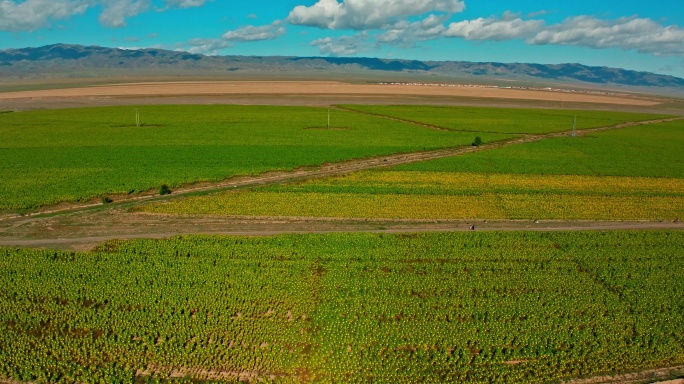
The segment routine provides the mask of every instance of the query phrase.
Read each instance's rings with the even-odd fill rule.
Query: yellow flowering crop
[[[386,186],[410,188],[426,187],[443,189],[447,191],[472,190],[480,190],[484,192],[494,189],[501,190],[532,190],[540,192],[551,191],[558,191],[564,193],[578,192],[585,193],[656,193],[669,193],[684,194],[684,179],[666,178],[598,176],[564,175],[491,174],[477,173],[445,172],[380,171],[363,171],[349,175],[319,180],[313,180],[302,184],[302,186],[312,185],[321,186],[351,185],[366,186]]]
[[[428,172],[388,172],[366,171],[347,176],[305,182],[300,184],[262,190],[237,192],[192,198],[172,203],[147,206],[143,210],[150,212],[260,216],[328,217],[341,218],[455,219],[568,219],[591,220],[652,220],[684,217],[684,181],[677,179],[660,179],[629,177],[611,177],[479,174]]]

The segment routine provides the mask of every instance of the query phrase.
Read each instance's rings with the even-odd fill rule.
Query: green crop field
[[[120,107],[21,112],[0,114],[0,180],[0,210],[21,210],[68,201],[81,201],[111,193],[137,193],[167,184],[173,187],[193,182],[222,180],[236,175],[255,174],[270,170],[284,170],[342,160],[402,152],[469,145],[477,134],[485,143],[512,137],[507,134],[486,132],[548,132],[540,127],[555,125],[561,115],[567,117],[568,111],[522,111],[510,109],[440,108],[429,110],[435,117],[449,120],[454,113],[468,115],[478,123],[469,124],[471,132],[446,132],[360,113],[332,110],[331,129],[327,129],[327,109],[321,108],[247,106],[147,106],[140,108],[142,127],[135,125],[135,107]],[[654,118],[655,115],[580,111],[580,128],[615,124],[621,122]],[[425,107],[381,107],[375,112],[393,115],[404,113],[423,115]],[[520,124],[524,114],[527,129],[510,128]],[[366,107],[352,106],[365,111]]]
[[[569,175],[622,176],[684,178],[684,119],[673,122],[635,127],[597,133],[581,137],[567,137],[550,139],[524,145],[512,146],[465,156],[455,157],[398,166],[396,170],[489,173],[554,174]]]
[[[560,138],[491,150],[460,156],[398,166],[389,171],[373,170],[332,178],[189,199],[166,204],[151,205],[141,209],[151,212],[235,215],[427,219],[502,219],[627,220],[672,220],[684,217],[684,135],[684,123],[680,121],[597,133],[590,136]]]
[[[548,382],[555,379],[618,372],[684,363],[684,258],[681,251],[684,231],[616,231],[563,233],[459,233],[387,235],[360,234],[290,235],[267,237],[184,236],[166,240],[111,241],[88,253],[0,248],[0,379],[44,382],[130,382],[136,379],[176,376],[213,381],[255,380],[341,382]]]
[[[331,129],[327,129],[327,110],[323,108],[253,106],[146,106],[139,109],[142,125],[139,129],[135,123],[135,107],[121,107],[22,112],[0,114],[0,210],[18,210],[67,201],[79,201],[109,193],[134,193],[156,188],[163,184],[172,186],[199,181],[222,180],[236,175],[255,174],[270,170],[281,170],[369,156],[447,147],[470,145],[474,137],[471,133],[442,132],[413,125],[351,112],[332,111]],[[511,136],[498,134],[482,134],[484,141],[500,140]]]
[[[332,382],[441,382],[536,383],[684,364],[684,230],[552,232],[477,232],[406,234],[345,234],[244,237],[186,235],[163,240],[111,240],[86,253],[0,247],[0,381],[19,382]],[[568,130],[577,114],[579,129],[656,118],[660,116],[603,112],[392,106],[344,106],[356,111],[331,110],[332,129],[327,129],[327,108],[232,106],[148,106],[139,108],[142,126],[135,125],[135,107],[121,107],[0,113],[0,210],[22,210],[65,201],[80,201],[112,193],[137,193],[167,184],[171,186],[385,154],[470,145],[476,135],[486,143],[526,134]],[[684,122],[676,121],[497,148],[449,158],[280,185],[180,199],[134,208],[146,212],[237,215],[423,219],[468,219],[671,220],[684,216]],[[392,117],[448,128],[439,130],[385,118]],[[12,237],[12,228],[5,226],[3,236]],[[65,235],[74,221],[59,228]]]
[[[554,110],[534,109],[517,109],[470,107],[430,106],[402,106],[366,105],[342,105],[343,108],[381,116],[388,116],[414,122],[422,123],[453,130],[479,132],[492,132],[516,134],[527,134],[571,131],[575,117],[577,129],[584,129],[616,125],[624,122],[652,120],[667,116],[653,114],[599,111]]]

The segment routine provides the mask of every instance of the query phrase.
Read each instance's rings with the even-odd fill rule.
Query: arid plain
[[[552,89],[530,89],[474,84],[431,83],[422,79],[410,82],[380,84],[356,81],[290,80],[275,81],[271,80],[201,81],[186,80],[119,83],[113,84],[69,87],[68,83],[62,83],[58,89],[31,90],[0,93],[0,103],[7,109],[55,108],[95,105],[176,104],[221,104],[325,105],[345,103],[467,105],[496,105],[512,107],[537,106],[551,108],[591,108],[595,109],[642,110],[684,111],[681,100],[653,95],[627,93],[621,90],[589,89],[572,90]]]

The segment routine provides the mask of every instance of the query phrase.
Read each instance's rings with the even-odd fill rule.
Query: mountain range
[[[544,64],[450,61],[427,61],[350,57],[294,57],[272,56],[211,56],[160,49],[127,49],[61,44],[40,47],[0,50],[0,79],[55,76],[60,74],[69,77],[88,72],[90,77],[112,70],[125,70],[133,73],[137,70],[162,70],[166,73],[175,71],[184,72],[240,72],[299,73],[308,72],[320,74],[349,71],[397,73],[449,77],[492,79],[508,79],[526,81],[542,81],[579,82],[589,85],[674,88],[680,90],[684,89],[684,79],[666,75],[615,68],[587,66],[575,63],[550,65]]]

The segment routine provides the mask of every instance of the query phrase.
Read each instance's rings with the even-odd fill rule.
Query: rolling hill
[[[667,88],[684,90],[684,79],[665,75],[607,67],[593,67],[575,63],[549,65],[541,64],[452,61],[427,61],[348,57],[293,57],[271,56],[211,56],[159,49],[142,49],[136,50],[90,46],[57,44],[40,47],[2,50],[0,54],[0,79],[55,77],[90,77],[105,76],[108,70],[127,70],[131,72],[159,69],[168,72],[197,72],[228,73],[240,72],[283,73],[310,72],[320,74],[346,72],[389,73],[412,73],[418,75],[436,75],[446,77],[466,77],[485,80],[506,79],[529,81],[541,81],[578,82],[590,85]]]

